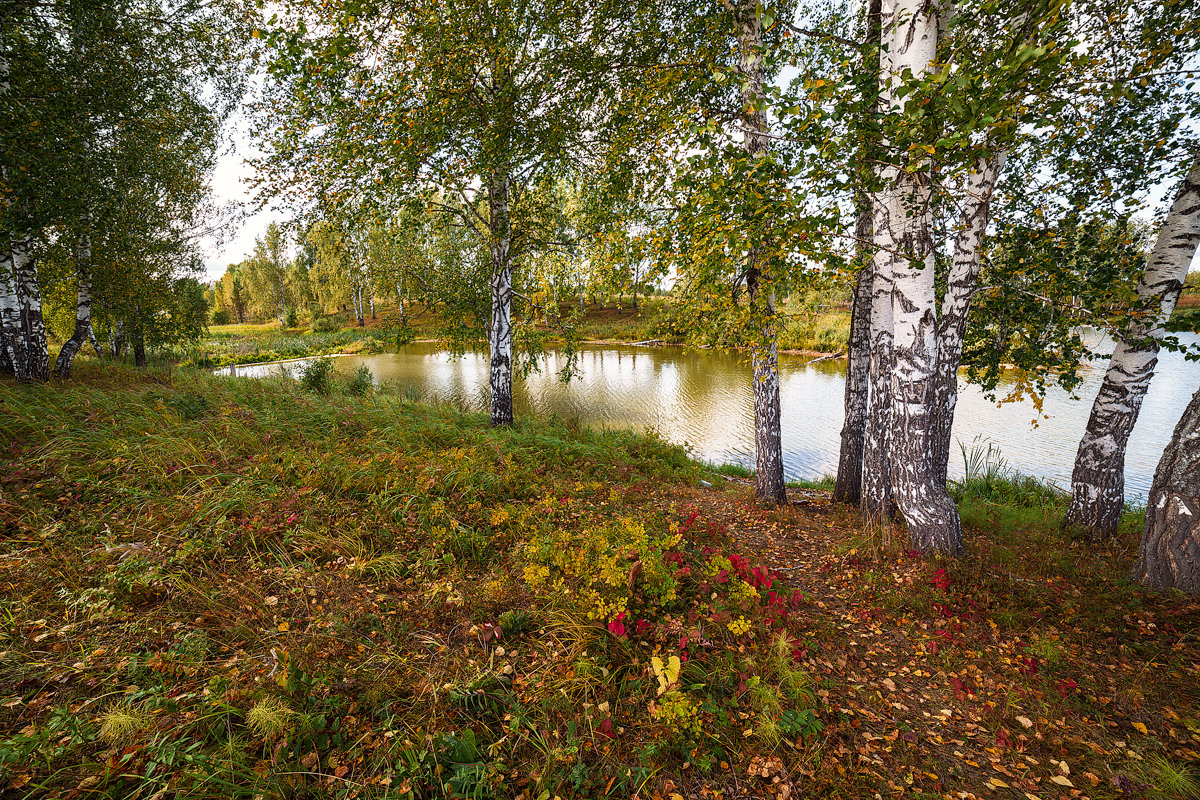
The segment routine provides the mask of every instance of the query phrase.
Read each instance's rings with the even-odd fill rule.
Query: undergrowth
[[[0,783],[12,796],[379,797],[631,796],[670,775],[699,784],[749,753],[809,747],[823,727],[809,677],[794,662],[788,624],[808,603],[772,573],[731,550],[716,528],[678,510],[661,492],[696,484],[701,469],[678,448],[652,436],[585,430],[530,420],[493,430],[485,416],[362,388],[369,374],[352,383],[224,378],[189,369],[133,370],[81,361],[74,384],[0,385],[0,444],[7,467],[0,475]]]

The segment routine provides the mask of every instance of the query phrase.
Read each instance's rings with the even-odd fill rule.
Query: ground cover
[[[736,473],[728,479],[651,436],[585,431],[558,421],[526,421],[494,431],[483,416],[376,392],[361,398],[335,382],[321,395],[290,381],[217,378],[189,368],[134,371],[83,361],[72,385],[0,386],[0,784],[14,797],[663,797],[1186,797],[1196,786],[1186,769],[1200,759],[1200,608],[1194,598],[1145,592],[1125,580],[1135,543],[1136,513],[1115,544],[1096,548],[1056,528],[1062,498],[1036,484],[985,473],[958,492],[973,552],[957,562],[919,559],[894,536],[866,530],[818,489],[794,487],[787,508],[762,509]]]

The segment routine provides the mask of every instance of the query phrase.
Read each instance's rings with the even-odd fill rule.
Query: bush
[[[373,375],[370,370],[366,365],[359,365],[353,372],[346,382],[346,390],[349,394],[357,396],[364,396],[370,392],[374,386],[374,380]]]
[[[224,309],[218,309],[212,313],[212,325],[225,325],[230,324],[231,320],[228,310]]]
[[[335,332],[341,329],[341,325],[336,316],[325,316],[316,319],[312,326],[313,333],[330,333]]]
[[[298,374],[301,385],[306,389],[315,393],[324,395],[329,393],[333,368],[332,358],[318,358],[307,362],[300,366]]]

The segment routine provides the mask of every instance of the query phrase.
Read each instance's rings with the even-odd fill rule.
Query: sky
[[[269,209],[255,210],[255,202],[249,181],[253,178],[254,170],[245,160],[259,153],[249,133],[249,121],[240,113],[229,123],[225,132],[226,146],[218,159],[211,183],[212,192],[218,204],[233,204],[239,214],[223,237],[210,237],[202,242],[206,281],[219,280],[229,264],[241,261],[250,255],[256,238],[263,235],[270,223],[287,221],[283,213]]]

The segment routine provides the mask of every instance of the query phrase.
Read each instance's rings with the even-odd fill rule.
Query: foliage
[[[150,0],[124,0],[103,4],[70,2],[8,3],[0,20],[5,48],[4,108],[8,121],[0,138],[4,165],[0,226],[10,238],[32,236],[37,243],[38,279],[51,318],[74,319],[77,275],[90,281],[93,313],[99,324],[121,324],[134,342],[160,343],[195,338],[206,319],[195,320],[194,275],[198,269],[197,233],[214,217],[206,180],[215,162],[220,126],[238,101],[244,77],[240,69],[245,32],[232,2],[164,4]]]
[[[349,394],[360,397],[365,396],[371,392],[374,386],[374,378],[369,368],[364,364],[357,367],[346,381],[345,388]]]
[[[329,394],[331,387],[331,378],[334,366],[332,358],[322,357],[309,360],[300,366],[298,373],[300,383],[306,390],[319,394]]]
[[[450,780],[459,794],[583,797],[736,791],[758,793],[788,785],[793,796],[871,796],[908,777],[926,794],[977,790],[995,779],[1045,797],[1060,777],[1098,792],[1122,782],[1175,791],[1200,717],[1193,696],[1195,643],[1175,633],[1195,626],[1200,609],[1185,597],[1150,594],[1124,580],[1138,531],[1131,519],[1113,549],[1098,549],[1060,533],[1053,501],[1009,507],[998,494],[959,496],[977,548],[960,561],[932,563],[870,544],[849,516],[808,491],[803,504],[763,510],[735,483],[724,491],[695,489],[702,468],[656,438],[530,422],[494,431],[484,417],[377,391],[365,402],[308,393],[292,381],[228,379],[183,369],[147,373],[84,361],[72,387],[0,385],[0,444],[9,467],[0,472],[6,582],[0,601],[0,777],[8,794],[38,797],[84,785],[117,796],[160,791],[204,798],[335,794],[348,785],[368,797],[421,797]],[[1141,768],[1159,754],[1170,768]]]

